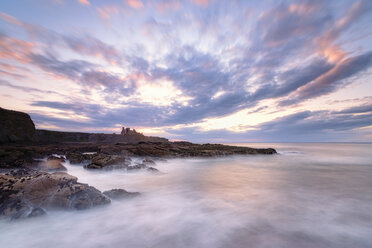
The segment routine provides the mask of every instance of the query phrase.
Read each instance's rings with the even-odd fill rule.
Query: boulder
[[[77,182],[77,178],[66,173],[62,172],[58,172],[50,173],[26,169],[19,169],[10,171],[4,175],[0,175],[0,191],[2,192],[0,196],[0,216],[7,216],[15,219],[32,215],[29,217],[41,214],[40,208],[47,210],[52,209],[86,209],[91,207],[110,203],[110,199],[95,188],[88,185]]]
[[[85,161],[85,158],[83,154],[81,153],[71,152],[66,154],[66,158],[70,161],[71,164],[79,164]]]
[[[91,159],[91,163],[86,166],[85,167],[85,168],[90,169],[113,169],[126,168],[127,166],[126,160],[124,156],[118,155],[111,155],[100,153],[98,154],[97,154]]]
[[[112,199],[118,199],[134,197],[140,195],[140,193],[138,192],[129,192],[123,189],[111,189],[113,190],[105,191],[102,193]]]

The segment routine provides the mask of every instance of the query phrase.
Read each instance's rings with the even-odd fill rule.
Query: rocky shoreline
[[[237,155],[276,154],[276,150],[272,148],[258,149],[247,147],[232,146],[217,144],[196,144],[188,142],[164,142],[160,143],[146,142],[141,142],[136,144],[116,143],[112,144],[108,143],[65,143],[42,145],[44,144],[33,144],[29,145],[15,144],[8,144],[0,145],[0,168],[34,168],[38,163],[37,159],[41,159],[49,156],[55,154],[63,155],[73,163],[80,163],[87,160],[91,160],[94,154],[101,154],[101,156],[112,155],[112,159],[129,159],[134,156],[161,158],[199,157],[205,157]]]
[[[111,134],[101,134],[69,133],[49,131],[37,131],[30,117],[24,113],[0,109],[4,115],[0,116],[0,218],[19,219],[43,215],[48,211],[54,209],[85,209],[110,203],[112,199],[129,198],[140,195],[138,192],[128,192],[123,189],[114,189],[102,193],[94,187],[78,182],[78,178],[66,173],[67,169],[63,164],[67,161],[71,164],[83,166],[88,170],[113,170],[118,169],[128,172],[143,170],[156,173],[156,160],[161,159],[192,157],[208,157],[238,155],[277,154],[274,148],[263,149],[215,144],[196,144],[188,142],[171,142],[166,139],[158,137],[148,137],[124,127],[121,135]],[[38,137],[41,132],[44,136],[41,143]]]

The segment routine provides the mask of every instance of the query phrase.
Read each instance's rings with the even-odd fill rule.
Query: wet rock
[[[83,154],[81,153],[71,152],[66,154],[66,158],[70,161],[71,164],[79,164],[85,161],[85,158]]]
[[[55,159],[49,159],[49,157],[47,161],[43,161],[40,165],[40,170],[45,171],[67,171],[67,168],[60,162],[64,160],[59,158]]]
[[[14,148],[4,147],[4,149],[0,149],[0,168],[15,168],[28,167],[32,167],[37,166],[38,162],[33,159],[35,155],[32,151],[26,148],[17,148],[19,147]]]
[[[104,169],[102,168],[109,169],[113,169],[126,168],[127,166],[126,160],[124,156],[118,155],[109,155],[101,153],[96,155],[92,158],[91,163],[86,166],[85,167],[85,168],[90,169]]]
[[[145,164],[141,163],[142,164],[138,164],[132,165],[127,167],[127,170],[130,171],[144,169],[147,167]]]
[[[42,216],[45,215],[46,215],[46,211],[43,209],[39,207],[34,208],[31,212],[32,213],[29,213],[27,217],[29,218]]]
[[[59,157],[54,155],[51,155],[47,157],[47,161],[52,160],[57,160],[61,162],[65,162],[65,159],[63,157]]]
[[[147,167],[146,170],[151,172],[155,172],[155,173],[159,172],[159,170],[153,167]]]
[[[141,162],[144,164],[151,164],[155,165],[155,163],[152,159],[146,158]]]
[[[105,191],[102,193],[112,199],[116,199],[129,198],[134,197],[140,195],[140,193],[138,192],[129,192],[123,189],[111,189],[113,190]]]
[[[121,156],[117,155],[110,155],[102,154],[98,154],[92,158],[91,162],[95,164],[99,164],[99,165],[103,166],[112,165],[110,164],[125,162],[125,158]]]
[[[188,142],[174,142],[160,143],[146,142],[142,142],[138,144],[128,144],[122,147],[130,154],[139,156],[162,157],[201,157],[224,156],[238,154],[242,155],[255,154],[274,154],[276,153],[275,149],[270,148],[264,149],[258,149],[247,147],[232,146],[217,144],[196,144]]]
[[[32,212],[35,208],[52,209],[84,209],[99,205],[110,203],[110,199],[95,188],[88,185],[77,182],[77,178],[66,173],[62,172],[58,172],[50,173],[25,169],[13,170],[4,175],[0,175],[0,203],[0,216],[7,216],[14,219],[26,217],[26,213]],[[36,214],[42,210],[37,210]]]
[[[168,142],[164,143],[148,142],[143,142],[135,144],[121,143],[99,143],[78,142],[74,143],[53,144],[33,145],[11,145],[9,144],[0,146],[0,168],[36,168],[39,164],[38,160],[35,164],[34,158],[43,158],[48,155],[53,154],[65,154],[67,159],[72,164],[88,164],[94,158],[96,164],[89,167],[96,168],[103,168],[110,169],[106,163],[111,163],[113,157],[109,157],[107,162],[101,160],[108,156],[117,156],[121,159],[124,158],[124,163],[114,161],[113,167],[125,168],[129,163],[129,156],[138,156],[147,157],[156,162],[161,158],[188,157],[200,157],[223,156],[238,154],[242,155],[257,154],[276,154],[275,150],[271,148],[263,149],[258,149],[246,147],[231,146],[216,144],[195,144],[187,142]],[[153,167],[153,165],[149,160],[145,159],[141,162]],[[97,154],[92,154],[92,152],[97,152]],[[84,152],[90,152],[88,155]]]

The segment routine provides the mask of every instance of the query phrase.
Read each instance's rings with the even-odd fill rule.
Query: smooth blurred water
[[[173,159],[166,162],[157,162],[157,167],[162,173],[139,172],[129,173],[119,170],[109,172],[99,171],[88,171],[79,166],[66,165],[69,173],[78,177],[80,182],[87,183],[101,190],[123,188],[129,191],[138,191],[142,193],[138,198],[115,201],[106,206],[84,211],[54,211],[43,217],[13,222],[0,220],[0,246],[5,248],[26,247],[44,248],[75,247],[85,248],[104,247],[214,247],[260,247],[274,247],[297,248],[301,247],[368,248],[372,247],[372,144],[298,144],[239,144],[254,147],[274,147],[281,155],[266,155],[236,156],[204,159]]]

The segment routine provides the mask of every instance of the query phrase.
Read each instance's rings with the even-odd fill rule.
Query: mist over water
[[[69,174],[77,176],[80,182],[87,183],[102,191],[117,188],[141,192],[140,196],[132,199],[112,200],[112,204],[83,211],[49,211],[47,216],[19,221],[0,220],[0,247],[17,248],[33,247],[42,248],[79,247],[83,248],[102,247],[233,247],[246,248],[287,247],[372,248],[372,144],[243,144],[254,147],[274,147],[281,155],[271,155],[234,156],[218,158],[173,159],[162,162],[158,161],[156,167],[162,173],[156,174],[147,171],[130,173],[121,170],[109,171],[89,171],[80,166],[66,164]]]

